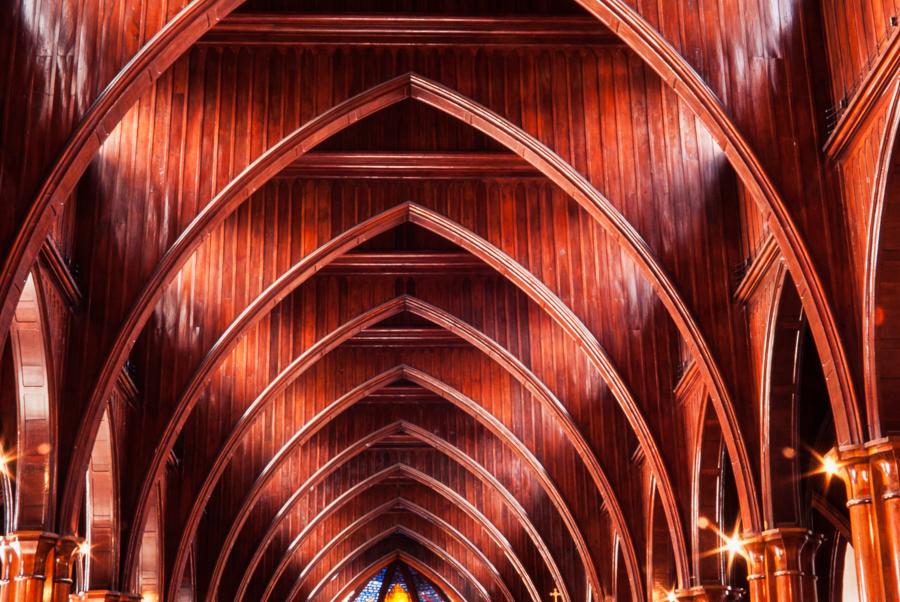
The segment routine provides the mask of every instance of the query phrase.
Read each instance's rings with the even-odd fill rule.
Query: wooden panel
[[[0,54],[5,60],[0,80],[0,119],[3,143],[0,147],[0,186],[5,201],[0,204],[0,247],[7,250],[32,201],[38,186],[79,120],[96,97],[135,52],[186,4],[186,0],[144,1],[109,3],[99,0],[63,0],[51,2],[32,0],[13,0],[0,6]],[[71,226],[58,228],[55,233],[58,238],[71,236]]]
[[[894,0],[876,0],[872,2],[857,0],[824,0],[821,7],[831,73],[831,91],[833,102],[839,112],[842,104],[846,106],[895,33],[900,5]]]

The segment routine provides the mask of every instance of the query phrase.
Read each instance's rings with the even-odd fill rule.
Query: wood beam
[[[428,327],[423,328],[415,327],[394,327],[390,328],[371,328],[361,332],[346,342],[345,346],[372,348],[422,348],[445,347],[470,347],[469,343],[445,329]]]
[[[555,46],[622,46],[621,40],[595,19],[585,16],[542,16],[538,19],[531,17],[503,16],[478,17],[464,16],[373,15],[291,15],[272,13],[241,13],[229,15],[199,40],[198,44],[217,45],[316,45],[341,46],[476,46],[511,47],[548,45]]]
[[[860,132],[864,131],[874,113],[874,109],[885,96],[890,85],[895,81],[900,70],[900,31],[896,31],[887,46],[887,47],[869,71],[849,102],[837,124],[824,145],[824,151],[827,158],[832,161],[838,160],[852,144]]]
[[[48,237],[44,241],[39,253],[39,259],[42,265],[48,272],[54,285],[63,297],[71,311],[81,305],[83,296],[76,279],[68,264],[52,238]]]
[[[781,255],[777,241],[773,235],[769,234],[756,253],[734,293],[734,298],[741,303],[747,303],[772,266]]]
[[[543,178],[541,173],[516,154],[501,152],[420,152],[410,153],[388,152],[312,152],[305,154],[278,174],[277,178],[331,179],[335,178],[396,179],[476,179]]]
[[[468,253],[436,252],[383,252],[379,253],[357,252],[344,255],[336,258],[321,270],[321,274],[338,275],[413,275],[486,274],[494,271],[491,267],[476,257]]]

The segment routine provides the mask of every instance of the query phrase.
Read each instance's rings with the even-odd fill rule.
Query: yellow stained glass
[[[385,598],[385,602],[412,602],[407,592],[403,589],[399,583],[395,583],[391,591],[387,594]]]

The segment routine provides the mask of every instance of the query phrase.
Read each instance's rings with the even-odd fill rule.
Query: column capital
[[[17,568],[14,578],[18,580],[34,578],[44,580],[47,555],[54,550],[59,538],[56,534],[39,531],[18,531],[5,535],[1,541],[10,549],[17,560],[16,564]]]

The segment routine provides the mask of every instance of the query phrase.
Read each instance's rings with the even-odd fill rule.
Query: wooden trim
[[[65,300],[70,310],[73,310],[80,306],[83,300],[83,295],[72,272],[52,238],[48,237],[44,241],[39,253],[39,260],[50,275],[54,285]]]
[[[199,40],[197,44],[230,46],[241,45],[417,46],[491,46],[495,47],[548,46],[558,47],[621,46],[622,41],[594,18],[579,16],[544,16],[540,18],[513,16],[479,17],[465,16],[373,15],[291,15],[272,13],[236,13],[224,19]]]
[[[542,174],[520,157],[512,153],[500,152],[311,152],[305,154],[277,174],[277,178],[333,179],[339,178],[374,179],[506,179],[543,178]]]
[[[462,347],[469,347],[468,343],[452,333],[442,328],[407,328],[393,327],[391,328],[371,328],[364,330],[345,342],[343,346],[370,348],[407,348]]]
[[[697,383],[702,378],[696,361],[691,360],[686,367],[677,382],[673,390],[676,399],[681,401],[685,397],[685,393]]]
[[[754,292],[764,279],[769,270],[780,256],[780,250],[774,236],[770,233],[759,248],[751,263],[749,268],[741,280],[733,295],[736,300],[742,303],[748,303]]]
[[[437,252],[420,252],[416,253],[394,252],[379,253],[353,252],[337,257],[321,270],[320,274],[363,275],[435,275],[484,273],[482,274],[496,273],[493,269],[481,260],[469,253]]]
[[[875,65],[869,71],[849,102],[848,108],[844,112],[825,144],[823,150],[828,160],[837,162],[852,145],[858,135],[865,130],[872,117],[875,108],[885,97],[888,89],[900,72],[900,30],[896,30],[892,36],[885,50],[879,57]]]

